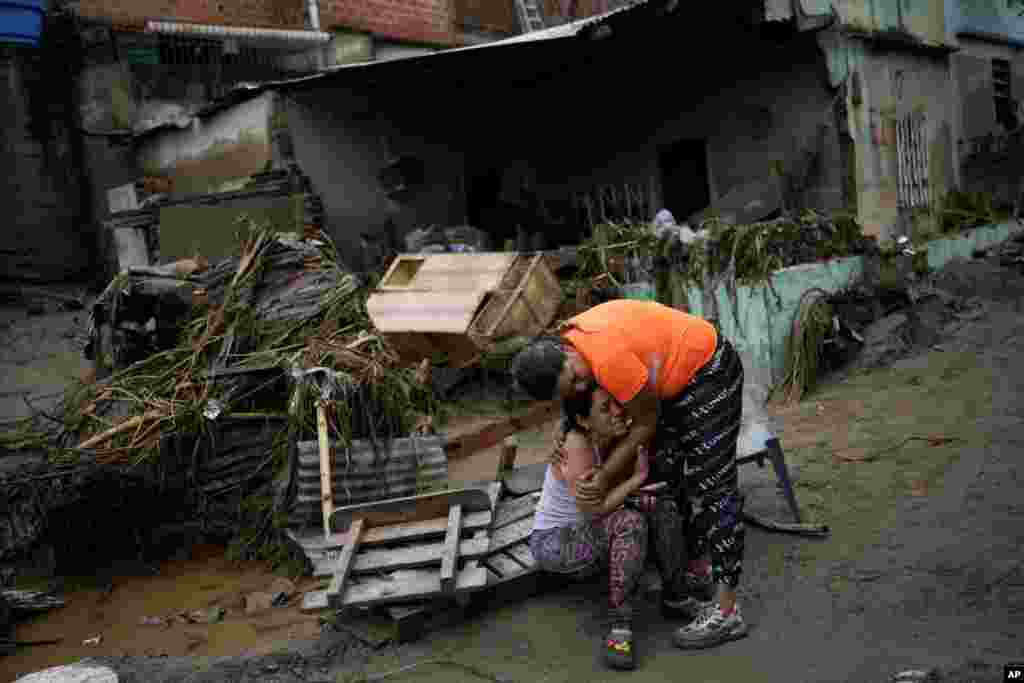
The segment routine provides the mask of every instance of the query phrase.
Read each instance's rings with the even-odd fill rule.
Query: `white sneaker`
[[[729,616],[724,615],[719,605],[713,604],[699,615],[688,625],[676,630],[673,639],[676,646],[685,649],[699,649],[713,647],[729,641],[738,639],[747,635],[748,630],[737,604]]]

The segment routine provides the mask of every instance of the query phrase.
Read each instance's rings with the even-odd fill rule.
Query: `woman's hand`
[[[604,500],[608,490],[608,483],[605,471],[599,468],[595,468],[579,479],[576,485],[576,495],[578,502],[585,506],[591,506],[598,505]]]

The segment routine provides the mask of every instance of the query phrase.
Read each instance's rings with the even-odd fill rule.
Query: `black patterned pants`
[[[745,531],[741,517],[743,501],[739,492],[736,453],[742,410],[743,369],[741,360],[730,342],[720,335],[715,354],[677,398],[662,402],[651,466],[651,481],[668,481],[671,494],[678,502],[684,523],[687,555],[694,559],[710,554],[713,581],[734,588],[738,585],[742,567]]]

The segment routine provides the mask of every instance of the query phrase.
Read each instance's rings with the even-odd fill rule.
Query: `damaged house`
[[[927,2],[760,0],[699,7],[663,0],[647,0],[601,15],[499,41],[397,60],[344,65],[308,77],[267,83],[250,93],[255,97],[271,90],[280,98],[276,117],[283,134],[277,164],[297,163],[323,198],[325,227],[354,265],[382,246],[401,249],[409,232],[433,226],[473,226],[489,234],[489,248],[501,249],[511,240],[535,249],[577,243],[595,221],[651,218],[659,208],[669,208],[678,220],[698,220],[710,209],[736,221],[758,220],[786,209],[851,210],[867,233],[883,239],[910,230],[917,214],[956,185],[956,121],[949,63],[954,47],[943,7]]]

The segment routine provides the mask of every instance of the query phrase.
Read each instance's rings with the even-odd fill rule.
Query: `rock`
[[[119,679],[116,673],[108,667],[92,665],[86,662],[79,662],[75,664],[47,669],[17,679],[17,683],[117,683]]]
[[[294,582],[286,578],[276,578],[271,584],[268,591],[272,594],[282,593],[286,594],[289,598],[297,592],[297,588]]]
[[[226,611],[223,607],[212,607],[208,609],[196,610],[188,614],[188,622],[196,624],[211,624],[220,622],[225,615]]]
[[[245,596],[245,613],[251,615],[260,613],[268,610],[272,608],[274,604],[274,594],[267,592],[254,592]]]

